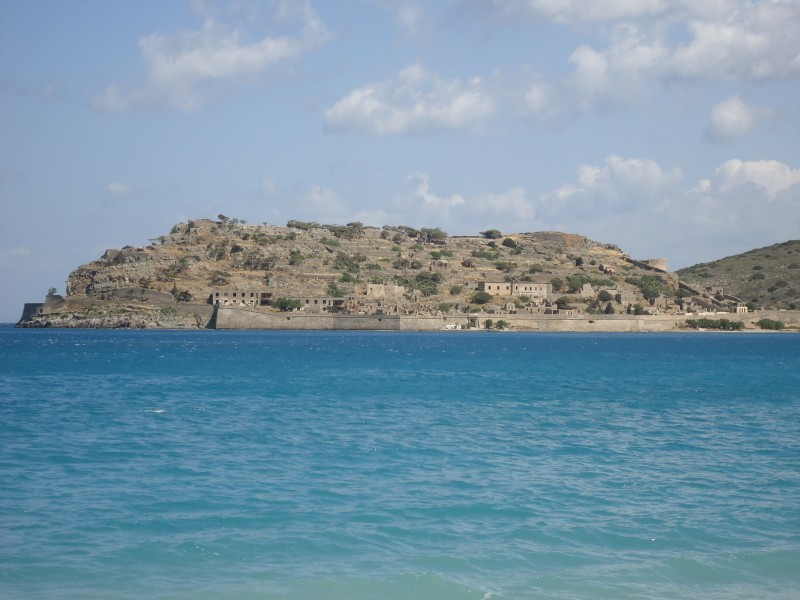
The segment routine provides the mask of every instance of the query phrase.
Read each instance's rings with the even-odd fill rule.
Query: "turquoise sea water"
[[[498,599],[647,598],[792,599],[800,597],[800,336],[776,334],[617,334],[61,331],[0,329],[0,598]]]

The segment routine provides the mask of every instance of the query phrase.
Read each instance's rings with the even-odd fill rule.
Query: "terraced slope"
[[[735,296],[755,307],[771,309],[796,309],[800,307],[800,240],[792,240],[711,262],[699,264],[677,271],[681,279],[693,284],[705,287],[721,287],[724,294]]]

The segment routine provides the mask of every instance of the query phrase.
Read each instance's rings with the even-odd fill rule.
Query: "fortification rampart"
[[[411,315],[351,315],[305,314],[298,312],[279,313],[246,307],[228,307],[218,306],[215,311],[214,328],[222,329],[319,330],[381,330],[404,331],[436,331],[446,329],[485,328],[488,320],[494,324],[503,319],[510,330],[541,331],[653,332],[678,330],[684,327],[687,316],[679,315],[570,315],[518,314],[496,315],[481,313],[435,316]],[[726,315],[726,318],[736,319],[737,315]]]

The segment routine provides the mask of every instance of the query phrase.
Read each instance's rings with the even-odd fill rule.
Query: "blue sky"
[[[103,0],[0,1],[0,275],[3,281],[0,321],[17,321],[24,301],[39,301],[51,285],[63,293],[68,272],[110,248],[146,244],[179,221],[222,214],[256,223],[285,224],[289,219],[440,227],[452,234],[474,234],[489,227],[512,233],[555,229],[615,243],[638,258],[665,257],[675,269],[800,236],[800,1],[671,0],[356,0],[107,2]]]

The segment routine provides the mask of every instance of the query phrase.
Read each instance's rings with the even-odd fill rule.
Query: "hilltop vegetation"
[[[761,307],[771,309],[800,309],[800,240],[794,240],[754,250],[708,263],[703,263],[677,271],[678,275],[687,282],[705,287],[721,287],[725,295],[738,297],[752,307]]]

